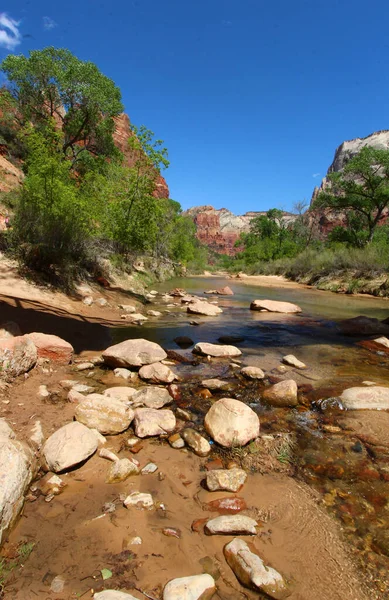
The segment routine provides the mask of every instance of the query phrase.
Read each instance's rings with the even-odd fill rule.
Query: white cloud
[[[45,16],[43,18],[43,26],[45,30],[50,30],[56,27],[57,25],[57,24],[51,17]]]
[[[9,50],[13,50],[21,43],[22,39],[19,29],[19,22],[13,19],[6,14],[8,13],[0,13],[0,47],[4,47]]]
[[[313,173],[312,176],[314,178],[316,178],[320,176],[320,173]]]

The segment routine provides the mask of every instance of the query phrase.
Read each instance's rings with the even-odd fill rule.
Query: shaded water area
[[[281,465],[287,464],[291,474],[307,483],[320,494],[320,501],[333,516],[350,543],[350,549],[370,586],[370,597],[389,598],[389,482],[389,413],[376,411],[345,411],[339,407],[336,398],[344,389],[362,384],[366,380],[382,385],[389,385],[389,356],[386,351],[361,345],[361,341],[373,339],[378,335],[344,335],[340,325],[343,320],[363,315],[381,320],[389,317],[389,302],[385,299],[357,296],[336,295],[302,287],[291,288],[261,287],[246,285],[234,280],[191,278],[168,282],[157,286],[158,291],[167,291],[175,287],[183,288],[190,293],[202,295],[204,291],[230,285],[235,296],[217,296],[218,305],[224,310],[223,314],[213,318],[187,314],[179,299],[158,322],[149,321],[141,327],[143,336],[175,351],[180,351],[173,338],[187,335],[195,342],[217,342],[222,335],[241,336],[245,340],[236,344],[242,352],[242,364],[259,366],[265,371],[270,384],[290,377],[298,382],[300,403],[297,409],[271,407],[260,398],[264,383],[248,383],[236,375],[229,362],[198,360],[193,364],[180,364],[178,371],[186,383],[180,405],[193,411],[199,416],[199,424],[215,398],[230,395],[246,402],[259,414],[262,432],[281,436],[277,459]],[[282,315],[249,311],[250,302],[256,297],[293,302],[303,308],[300,315]],[[213,398],[204,400],[197,385],[201,377],[220,376],[231,381],[231,392],[213,393]],[[289,369],[284,375],[277,370],[285,354],[294,354],[308,366],[306,370]],[[253,448],[253,456],[237,456],[247,463],[243,466],[265,472],[261,450]],[[115,332],[116,340],[139,334],[139,327]],[[180,353],[191,361],[193,357],[190,348]],[[157,309],[166,310],[160,303]]]

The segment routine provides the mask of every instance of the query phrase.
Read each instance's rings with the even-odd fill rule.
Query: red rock
[[[209,518],[201,518],[203,519],[198,519],[193,521],[191,527],[192,531],[197,532],[203,531],[202,530],[203,528],[206,523],[207,523],[208,519]]]
[[[54,362],[62,364],[69,364],[71,361],[73,356],[74,350],[71,344],[57,336],[35,332],[28,334],[36,346],[38,354],[38,358],[46,358]]]
[[[247,508],[246,502],[243,498],[235,497],[226,497],[224,498],[218,499],[210,502],[205,505],[206,509],[212,512],[213,511],[217,512],[222,515],[229,514],[235,514]]]
[[[223,469],[224,467],[222,460],[220,458],[216,458],[207,462],[205,465],[206,470],[210,471],[213,470],[219,469]]]
[[[174,384],[170,384],[167,389],[172,398],[176,401],[181,399],[181,391],[178,385]]]

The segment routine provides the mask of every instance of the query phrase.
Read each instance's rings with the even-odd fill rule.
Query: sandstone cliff
[[[332,173],[341,171],[350,159],[354,157],[363,147],[368,146],[379,149],[389,150],[389,130],[381,130],[363,138],[357,138],[343,142],[336,150],[333,161],[328,169],[326,177],[324,177],[319,187],[315,187],[312,195],[311,206],[320,192],[326,190],[329,185],[328,175]],[[315,228],[320,236],[324,237],[336,226],[347,226],[346,218],[344,214],[334,212],[328,209],[321,209],[320,211],[309,209],[311,219],[315,221]],[[388,218],[388,213],[386,213],[384,221]]]
[[[239,216],[224,208],[216,209],[211,206],[197,206],[187,210],[184,214],[192,218],[196,227],[196,235],[200,242],[207,246],[212,250],[218,253],[230,255],[236,254],[239,250],[235,245],[241,233],[248,232],[251,220],[261,215],[266,215],[266,211],[258,212],[252,211]],[[289,213],[284,213],[284,218],[291,221],[294,221],[294,216]]]

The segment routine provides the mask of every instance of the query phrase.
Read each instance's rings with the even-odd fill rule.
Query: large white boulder
[[[234,357],[239,356],[243,353],[236,347],[231,345],[221,345],[203,342],[200,342],[195,345],[192,351],[194,353],[206,356],[208,355],[214,357]]]
[[[156,343],[141,338],[127,340],[106,349],[102,355],[105,363],[113,367],[139,367],[164,360],[167,356],[166,352]]]
[[[241,401],[230,398],[223,398],[212,405],[205,417],[205,429],[212,438],[221,445],[225,447],[242,446],[259,436],[260,421],[256,413],[248,406]]]
[[[250,310],[262,311],[271,312],[292,314],[295,313],[299,313],[303,310],[297,305],[292,303],[270,300],[253,300],[250,306]]]
[[[366,409],[375,410],[389,410],[389,387],[379,386],[372,386],[368,387],[362,386],[364,387],[355,387],[347,389],[341,394],[340,398],[344,407],[344,408],[352,410]]]
[[[1,419],[0,436],[0,545],[4,534],[12,527],[23,506],[24,500],[24,496],[33,477],[33,457],[32,452],[21,443],[15,439],[15,435],[11,428]]]
[[[174,579],[167,583],[164,589],[163,596],[163,600],[210,600],[216,591],[216,587],[215,582],[212,576],[208,574],[203,574],[192,576]]]
[[[252,551],[246,542],[238,538],[235,538],[224,547],[224,554],[227,562],[235,574],[238,580],[245,586],[249,588],[253,588],[266,594],[271,598],[278,600],[282,600],[288,597],[291,592],[288,588],[281,574],[274,569],[264,564],[263,560],[257,554]]]
[[[96,429],[100,433],[104,435],[114,435],[123,432],[128,428],[134,417],[134,412],[121,400],[115,397],[110,397],[99,394],[90,394],[81,402],[77,406],[75,410],[75,417],[77,421],[92,429]]]
[[[89,458],[96,450],[98,446],[98,439],[97,434],[81,423],[76,421],[67,424],[59,429],[49,437],[43,447],[42,452],[47,466],[51,471],[60,472],[75,466]]]
[[[157,410],[150,408],[140,408],[135,410],[134,425],[135,434],[139,437],[144,438],[143,437],[164,435],[173,431],[176,426],[176,420],[173,412],[167,409]]]
[[[210,304],[206,302],[197,301],[192,303],[188,305],[187,310],[188,313],[201,315],[208,316],[215,316],[220,314],[223,312],[222,309],[217,306]]]

